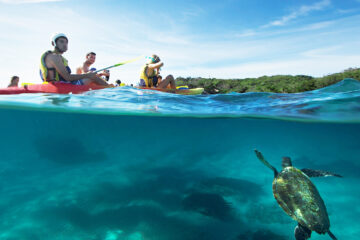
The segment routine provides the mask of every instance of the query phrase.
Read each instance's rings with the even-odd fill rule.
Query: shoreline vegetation
[[[360,68],[350,68],[338,73],[336,73],[316,78],[311,76],[301,75],[291,76],[293,75],[286,75],[264,76],[256,78],[234,79],[200,78],[193,78],[189,77],[185,78],[179,77],[176,80],[177,86],[188,85],[189,88],[198,88],[200,87],[205,89],[206,93],[211,94],[236,92],[240,93],[251,92],[263,92],[286,93],[294,93],[314,90],[328,86],[341,81],[346,78],[352,78],[360,81]]]

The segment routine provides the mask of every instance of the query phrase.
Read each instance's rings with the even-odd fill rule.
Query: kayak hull
[[[153,90],[158,91],[172,93],[184,95],[198,95],[203,93],[204,92],[204,88],[200,88],[186,89],[171,89],[153,88],[143,87],[139,87],[139,89]]]
[[[40,84],[32,84],[26,85],[22,87],[11,87],[0,89],[0,95],[20,94],[29,93],[44,93],[65,94],[78,94],[89,91],[94,90],[103,89],[107,87],[94,84],[86,85],[75,85],[67,83],[51,82],[52,83]],[[202,94],[204,90],[203,88],[185,89],[170,89],[150,88],[142,87],[138,89],[154,90],[158,91],[178,94],[185,95],[197,95]]]
[[[77,94],[92,90],[102,89],[106,87],[98,85],[93,84],[87,85],[76,85],[65,83],[48,83],[46,84],[36,84],[26,85],[22,87],[10,87],[2,89],[0,89],[0,95],[13,94],[34,93],[46,93],[67,94],[71,93],[73,94]]]

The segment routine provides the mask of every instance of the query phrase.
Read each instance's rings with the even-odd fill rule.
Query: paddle
[[[138,60],[142,58],[143,58],[143,56],[139,56],[139,57],[126,61],[122,62],[119,63],[105,68],[100,69],[95,71],[95,73],[101,72],[101,71],[105,70],[119,66],[124,65],[124,64],[133,62]]]

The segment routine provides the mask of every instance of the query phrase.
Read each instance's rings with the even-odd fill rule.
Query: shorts
[[[84,85],[83,81],[82,80],[83,79],[78,80],[69,82],[74,85]]]
[[[150,77],[149,81],[151,79],[153,84],[151,85],[154,87],[156,87],[158,82],[157,76],[153,76],[155,77]],[[145,83],[145,80],[144,79],[140,79],[139,86],[142,87],[147,87]]]
[[[146,87],[145,80],[144,79],[140,79],[139,86],[142,87]]]
[[[70,81],[60,81],[61,83],[65,83],[75,85],[84,85],[83,81],[82,80],[81,78],[80,80]]]

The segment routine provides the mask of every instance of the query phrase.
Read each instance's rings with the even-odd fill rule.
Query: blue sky
[[[19,75],[22,82],[40,82],[38,71],[39,60],[42,53],[51,48],[50,37],[54,32],[65,32],[69,37],[69,50],[64,54],[73,70],[82,63],[86,52],[93,51],[97,53],[96,67],[100,68],[142,55],[158,54],[165,63],[161,74],[188,77],[241,78],[280,74],[301,74],[319,76],[341,71],[350,67],[360,67],[360,0],[273,0],[175,1],[128,1],[106,0],[99,1],[67,0],[0,0],[0,49],[1,53],[0,66],[1,79],[0,86],[5,86],[12,75]],[[137,83],[140,69],[145,60],[140,61],[112,69],[112,80],[120,79],[127,83]]]

